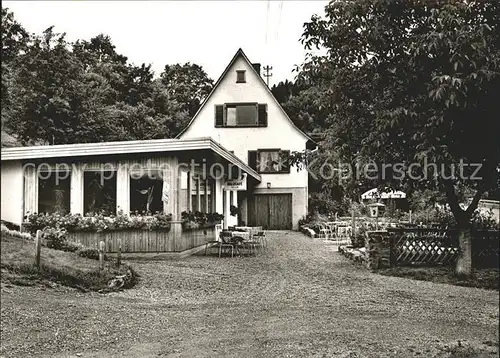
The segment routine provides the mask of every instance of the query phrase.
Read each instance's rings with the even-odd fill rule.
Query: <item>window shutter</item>
[[[258,125],[260,126],[267,127],[267,104],[258,104]]]
[[[215,127],[222,127],[224,124],[223,112],[224,106],[222,105],[215,105]]]
[[[248,151],[248,164],[252,169],[256,170],[257,166],[257,151]]]

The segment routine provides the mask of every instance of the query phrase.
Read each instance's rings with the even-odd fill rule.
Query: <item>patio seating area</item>
[[[234,226],[230,227],[226,230],[223,229],[221,224],[215,225],[215,232],[214,239],[205,243],[205,255],[211,254],[219,257],[226,256],[234,257],[235,255],[244,256],[255,255],[267,249],[267,239],[265,231],[260,226],[256,227],[242,226]]]
[[[352,232],[352,227],[349,222],[343,221],[330,221],[332,222],[319,223],[319,231],[316,235],[317,237],[325,240],[334,241],[338,243],[348,242]]]

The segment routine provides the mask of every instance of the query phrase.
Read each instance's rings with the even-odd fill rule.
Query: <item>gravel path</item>
[[[270,234],[270,250],[255,257],[224,258],[197,256],[178,261],[137,261],[131,263],[142,276],[137,288],[113,294],[82,293],[66,288],[19,287],[2,285],[1,308],[1,356],[82,357],[156,357],[161,356],[184,357],[357,357],[448,357],[442,353],[445,345],[454,345],[458,339],[488,352],[485,357],[496,357],[498,350],[498,292],[383,276],[371,273],[347,260],[322,241],[291,232]]]

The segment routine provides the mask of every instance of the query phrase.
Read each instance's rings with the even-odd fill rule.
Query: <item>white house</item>
[[[103,212],[113,215],[120,211],[128,214],[135,211],[172,213],[173,237],[180,232],[181,212],[196,211],[224,214],[224,227],[239,224],[262,226],[266,229],[296,229],[300,218],[307,213],[308,183],[308,171],[288,167],[279,154],[288,151],[299,151],[314,147],[312,140],[295,127],[269,90],[256,69],[239,49],[198,112],[177,139],[170,139],[7,148],[2,148],[1,165],[1,219],[20,224],[28,213],[65,212],[76,214]]]
[[[261,182],[249,182],[245,189],[238,191],[236,202],[240,212],[239,218],[233,217],[230,224],[244,223],[253,226],[262,226],[268,229],[298,229],[298,219],[307,214],[308,198],[308,174],[306,170],[299,171],[295,168],[289,168],[281,159],[281,153],[315,148],[315,143],[304,133],[296,127],[270,91],[260,75],[260,64],[252,64],[241,49],[239,49],[216,83],[213,89],[187,127],[177,137],[183,139],[209,136],[236,155],[241,160],[259,173],[262,178]]]

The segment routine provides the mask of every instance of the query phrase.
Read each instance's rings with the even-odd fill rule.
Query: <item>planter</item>
[[[117,252],[121,241],[121,250],[123,253],[132,252],[167,252],[178,251],[177,246],[181,245],[176,240],[170,230],[153,230],[131,229],[125,229],[121,230],[116,230],[101,232],[84,232],[86,231],[70,232],[67,235],[67,240],[80,243],[87,247],[93,248],[98,247],[100,240],[105,242],[106,252],[112,253]]]
[[[189,231],[203,229],[207,229],[214,228],[216,224],[217,223],[207,223],[201,224],[194,222],[183,222],[182,227],[184,232],[185,231]]]

